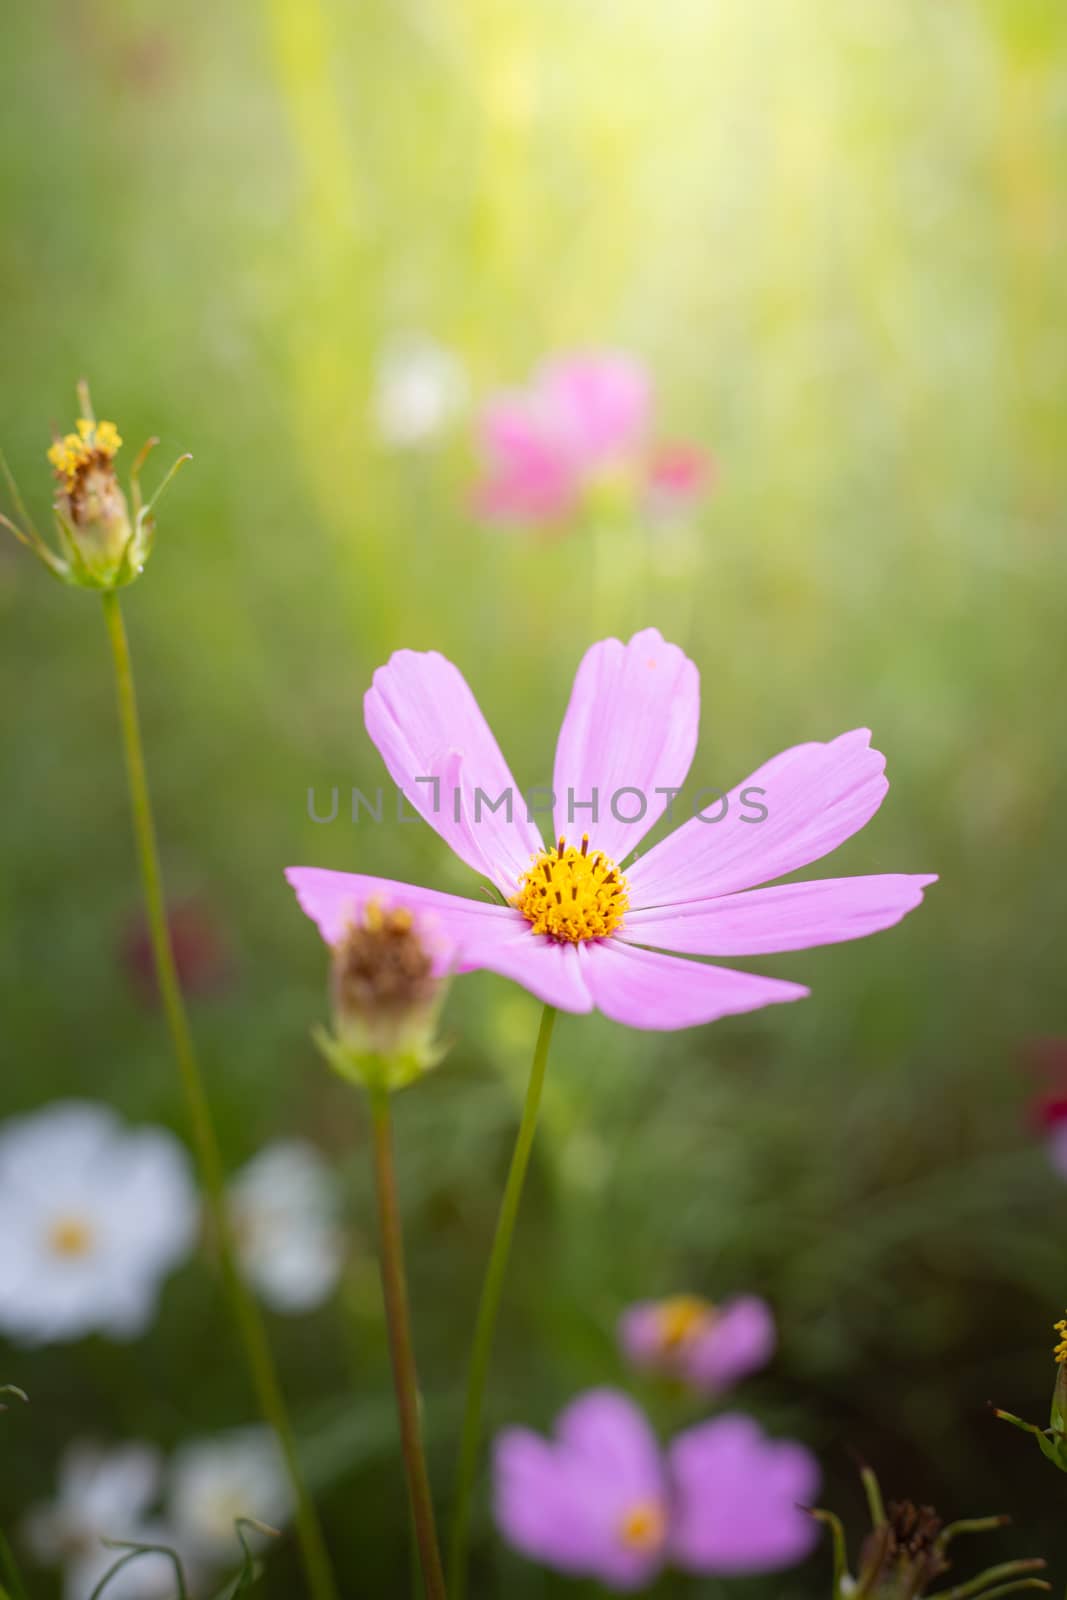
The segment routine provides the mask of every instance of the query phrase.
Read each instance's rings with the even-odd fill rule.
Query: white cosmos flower
[[[302,1312],[320,1305],[334,1291],[343,1265],[344,1241],[337,1220],[339,1205],[338,1183],[334,1173],[311,1143],[284,1139],[265,1148],[236,1176],[229,1189],[229,1201],[243,1271],[267,1304],[280,1312]]]
[[[109,1569],[120,1559],[122,1552],[103,1545],[102,1539],[171,1544],[166,1530],[148,1519],[148,1511],[159,1490],[161,1475],[159,1453],[145,1444],[133,1443],[105,1452],[90,1444],[78,1442],[67,1447],[60,1465],[56,1499],[32,1508],[25,1518],[24,1532],[31,1551],[41,1564],[63,1566],[63,1600],[87,1600]],[[166,1600],[177,1591],[173,1563],[162,1555],[142,1555],[122,1569],[106,1590],[107,1600]]]
[[[374,403],[375,419],[379,435],[385,444],[398,448],[415,448],[425,445],[441,433],[463,407],[467,392],[467,379],[459,359],[450,351],[425,335],[409,335],[395,338],[386,345],[379,358]]]
[[[151,1321],[163,1277],[189,1252],[197,1228],[198,1202],[187,1156],[173,1135],[157,1127],[128,1132],[114,1112],[101,1105],[72,1101],[55,1103],[34,1114],[12,1118],[0,1127],[0,1331],[25,1344],[73,1340],[94,1331],[126,1339],[142,1333]]]
[[[176,1451],[171,1461],[168,1513],[182,1549],[209,1565],[236,1564],[241,1552],[234,1524],[245,1516],[279,1529],[288,1519],[292,1500],[279,1449],[269,1428],[253,1426],[211,1438],[189,1441]]]

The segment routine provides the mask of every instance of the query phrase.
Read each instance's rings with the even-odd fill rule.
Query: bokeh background
[[[385,775],[362,729],[361,697],[374,667],[399,645],[442,649],[466,671],[521,782],[546,781],[572,671],[592,638],[651,622],[687,646],[704,675],[700,775],[731,784],[783,746],[868,723],[888,757],[892,791],[877,820],[835,857],[832,872],[939,871],[943,881],[905,925],[871,941],[748,964],[812,985],[809,1002],[676,1035],[633,1035],[598,1018],[562,1020],[497,1351],[491,1419],[543,1425],[582,1386],[624,1381],[611,1330],[628,1300],[681,1289],[766,1294],[781,1324],[780,1356],[736,1401],[814,1448],[854,1541],[864,1525],[852,1451],[877,1465],[888,1493],[933,1501],[950,1516],[1012,1511],[996,1554],[1047,1554],[1067,1581],[1064,1480],[986,1410],[989,1399],[1041,1418],[1051,1385],[1050,1326],[1067,1296],[1067,1195],[1026,1123],[1028,1041],[1067,1032],[1064,1004],[1064,492],[1067,481],[1067,12],[1057,0],[538,0],[521,8],[477,0],[188,0],[6,0],[0,82],[2,445],[35,511],[47,516],[49,423],[69,424],[79,375],[131,445],[152,431],[195,457],[162,506],[157,552],[127,606],[170,893],[206,905],[228,955],[226,980],[192,1006],[230,1167],[282,1132],[310,1136],[343,1171],[350,1245],[342,1292],[312,1317],[272,1319],[271,1331],[348,1596],[407,1593],[407,1534],[374,1256],[363,1108],[320,1064],[308,1034],[326,1010],[323,950],[280,875],[289,862],[350,867],[465,890],[470,878],[426,828],[309,821],[307,788],[372,789]],[[0,549],[4,820],[0,836],[2,1108],[5,1115],[77,1094],[185,1132],[166,1035],[120,955],[138,899],[105,636],[94,598],[62,590],[10,539]],[[597,616],[580,528],[552,541],[482,528],[468,509],[474,461],[467,417],[419,451],[390,448],[375,420],[382,352],[412,334],[439,340],[462,361],[473,403],[562,349],[627,348],[654,372],[664,426],[709,447],[719,466],[680,579],[671,565]],[[434,1479],[445,1503],[466,1343],[536,1025],[537,1003],[505,981],[477,974],[454,986],[448,1064],[397,1106],[401,1175]],[[211,1271],[201,1261],[174,1275],[146,1339],[2,1351],[2,1370],[33,1402],[1,1419],[0,1506],[7,1531],[50,1486],[68,1438],[181,1440],[255,1415]],[[490,1529],[482,1494],[475,1594],[519,1600],[584,1592],[510,1556]],[[828,1553],[773,1581],[664,1582],[663,1594],[783,1600],[829,1592]],[[272,1555],[264,1595],[301,1592],[291,1538]]]

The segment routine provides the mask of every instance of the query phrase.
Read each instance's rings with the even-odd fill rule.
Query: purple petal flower
[[[405,797],[465,863],[497,885],[507,903],[496,905],[373,877],[305,867],[289,868],[288,879],[327,942],[335,944],[355,907],[372,897],[433,917],[444,940],[458,947],[457,971],[485,969],[514,979],[545,1002],[577,1014],[598,1008],[614,1020],[641,1029],[678,1029],[806,996],[803,986],[678,957],[764,954],[848,940],[890,927],[917,905],[933,876],[891,874],[752,888],[818,860],[866,824],[885,796],[884,760],[865,729],[786,750],[732,791],[718,826],[695,815],[624,871],[622,865],[685,782],[698,735],[699,681],[694,663],[653,628],[623,644],[612,638],[592,646],[580,664],[560,734],[554,772],[556,845],[547,849],[471,691],[456,667],[436,652],[399,651],[376,674],[365,700],[366,728]],[[573,817],[591,818],[583,836]],[[766,814],[753,826],[756,806]]]
[[[699,1392],[718,1393],[765,1365],[774,1352],[776,1337],[773,1317],[767,1303],[756,1296],[741,1296],[727,1301],[720,1307],[693,1295],[634,1304],[620,1319],[619,1336],[623,1352],[635,1367],[679,1380]]]
[[[579,1398],[559,1417],[553,1441],[520,1428],[499,1435],[494,1452],[494,1514],[503,1537],[528,1558],[574,1576],[594,1577],[616,1590],[641,1589],[668,1562],[694,1572],[725,1575],[777,1570],[806,1556],[818,1537],[815,1523],[797,1504],[813,1498],[820,1478],[814,1458],[799,1444],[768,1441],[754,1422],[739,1416],[724,1417],[681,1434],[663,1457],[642,1413],[623,1394],[599,1389]]]
[[[725,1576],[765,1572],[793,1565],[808,1555],[818,1539],[818,1526],[804,1508],[811,1505],[819,1484],[819,1469],[812,1455],[803,1446],[789,1441],[769,1441],[753,1421],[740,1415],[727,1415],[689,1429],[675,1439],[667,1452],[675,1496],[671,1530],[672,1561],[688,1571]]]
[[[642,1588],[661,1566],[668,1533],[668,1491],[659,1447],[643,1415],[622,1393],[597,1389],[578,1399],[558,1418],[555,1441],[546,1441],[524,1429],[510,1429],[498,1437],[494,1452],[494,1514],[506,1541],[532,1559],[572,1575],[596,1577],[618,1591]]]

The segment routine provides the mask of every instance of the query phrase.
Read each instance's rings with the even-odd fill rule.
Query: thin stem
[[[469,1367],[463,1426],[457,1467],[455,1499],[451,1529],[449,1579],[451,1600],[463,1600],[466,1590],[469,1522],[481,1440],[483,1403],[503,1285],[537,1123],[550,1043],[557,1012],[553,1006],[544,1006],[520,1124],[509,1169],[479,1306]]]
[[[112,650],[135,838],[158,984],[182,1084],[223,1279],[263,1415],[277,1434],[294,1494],[296,1523],[313,1600],[337,1600],[337,1591],[321,1527],[299,1470],[294,1436],[260,1312],[239,1271],[226,1201],[224,1168],[202,1076],[192,1042],[170,936],[157,842],[146,772],[129,647],[117,592],[107,592],[101,597]]]
[[[1016,1588],[1048,1588],[1043,1580],[1033,1578],[1028,1575],[1047,1568],[1047,1562],[1039,1557],[1008,1562],[989,1569],[974,1579],[945,1592],[943,1600],[969,1600],[973,1597],[984,1596],[987,1600],[990,1594],[1002,1594]],[[1005,1586],[990,1589],[989,1585],[998,1584],[1000,1580],[1008,1580]]]
[[[397,1196],[390,1107],[387,1092],[374,1093],[372,1103],[373,1143],[380,1240],[380,1264],[403,1455],[412,1517],[427,1600],[445,1600],[446,1593],[421,1430],[419,1393],[405,1274],[402,1233]]]

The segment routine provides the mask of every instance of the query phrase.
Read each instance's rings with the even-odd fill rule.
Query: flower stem
[[[520,1124],[509,1169],[479,1306],[469,1367],[463,1427],[457,1469],[455,1498],[450,1541],[450,1600],[463,1600],[466,1591],[468,1539],[472,1497],[481,1441],[483,1405],[495,1329],[517,1216],[535,1134],[550,1043],[557,1012],[553,1006],[544,1006]]]
[[[276,1433],[293,1489],[296,1522],[312,1600],[337,1600],[337,1591],[319,1520],[300,1474],[293,1431],[259,1310],[238,1269],[231,1226],[226,1207],[224,1170],[206,1091],[192,1041],[170,936],[155,828],[147,779],[129,647],[117,592],[103,594],[104,613],[111,644],[135,838],[158,985],[180,1075],[224,1283],[263,1415]]]
[[[420,1405],[405,1274],[402,1234],[397,1195],[390,1106],[387,1091],[377,1091],[372,1098],[373,1143],[380,1240],[380,1264],[403,1455],[412,1517],[427,1600],[445,1600],[446,1594],[421,1431]]]

